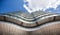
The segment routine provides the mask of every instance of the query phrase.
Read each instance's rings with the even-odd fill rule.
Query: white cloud
[[[43,10],[44,11],[49,8],[53,8],[56,9],[59,4],[60,6],[60,0],[24,0],[25,4],[27,2],[29,3],[27,4],[22,5],[25,6],[23,7],[27,9],[26,10],[30,13],[40,10]],[[28,5],[28,6],[27,7],[27,5]]]

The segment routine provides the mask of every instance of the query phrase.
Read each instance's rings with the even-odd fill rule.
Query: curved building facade
[[[0,0],[0,35],[60,35],[60,14],[57,13],[60,13],[60,7],[56,5],[60,5],[60,0],[49,0],[48,2],[47,0]],[[52,10],[52,13],[50,13],[51,12],[50,10]],[[41,10],[43,10],[42,12]],[[47,3],[45,4],[45,3]],[[46,10],[46,9],[48,9]],[[47,10],[49,10],[47,11]],[[28,12],[30,12],[28,13]],[[51,7],[51,8],[50,7]],[[49,8],[50,8],[50,9]],[[55,8],[55,9],[54,8]],[[56,9],[57,9],[57,10]],[[46,10],[46,11],[45,10]],[[45,11],[45,12],[44,11]],[[49,12],[48,11],[49,11]],[[54,13],[53,13],[54,12]]]
[[[60,31],[60,15],[58,14],[57,14],[53,13],[55,14],[46,12],[38,11],[40,12],[35,12],[30,14],[22,12],[17,12],[16,14],[16,12],[4,14],[2,15],[1,13],[0,20],[0,34],[3,35],[58,35]]]

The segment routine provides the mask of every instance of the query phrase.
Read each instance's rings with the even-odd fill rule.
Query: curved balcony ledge
[[[34,28],[44,24],[47,22],[56,21],[54,20],[59,20],[60,16],[59,18],[60,14],[56,14],[44,12],[42,12],[38,11],[40,12],[35,12],[28,15],[29,14],[21,12],[13,13],[8,13],[0,16],[0,20],[11,22],[13,22],[13,23],[23,27],[26,28]]]

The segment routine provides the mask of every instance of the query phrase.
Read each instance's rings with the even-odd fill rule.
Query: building
[[[50,13],[41,11],[37,12],[39,11],[29,14],[30,13],[19,12],[21,11],[17,12],[13,12],[4,14],[0,14],[0,35],[59,35],[60,33],[60,15],[58,14]]]

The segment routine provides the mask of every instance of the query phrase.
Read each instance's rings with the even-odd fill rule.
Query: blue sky
[[[0,0],[0,13],[4,13],[17,11],[21,11],[25,12],[26,11],[24,7],[23,6],[24,3],[23,0]]]
[[[27,11],[23,6],[24,3],[23,0],[0,0],[0,13],[2,13],[13,12],[18,11],[27,12]],[[56,10],[52,8],[47,9],[46,11],[57,12],[55,13],[60,13],[60,4],[56,9]]]

